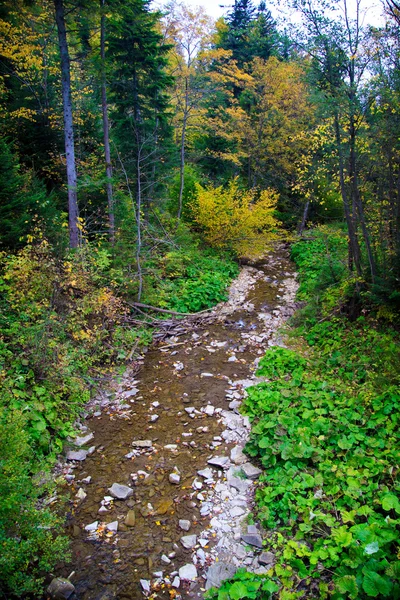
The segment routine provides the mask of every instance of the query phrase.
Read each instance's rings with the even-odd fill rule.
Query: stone
[[[189,520],[181,519],[179,521],[179,527],[184,531],[189,531],[191,526],[191,522]]]
[[[185,565],[179,569],[179,576],[180,580],[187,580],[192,581],[196,579],[197,577],[197,570],[195,566],[191,563]]]
[[[260,565],[272,565],[274,562],[275,557],[273,553],[271,552],[262,552],[260,556],[258,557],[258,561]]]
[[[181,478],[179,474],[175,472],[169,474],[169,481],[171,484],[178,485],[180,482]]]
[[[124,522],[127,527],[134,527],[136,522],[136,518],[135,511],[133,510],[128,510],[128,512],[125,518],[125,520]]]
[[[85,436],[80,436],[76,437],[73,443],[75,444],[73,445],[80,447],[85,445],[93,439],[94,437],[93,433],[90,433]]]
[[[213,477],[213,473],[211,468],[207,468],[202,470],[197,471],[198,475],[204,478],[205,479],[212,479]]]
[[[140,584],[142,588],[143,592],[150,593],[150,580],[140,579]]]
[[[204,413],[209,416],[213,416],[215,411],[215,407],[211,405],[207,405],[204,410]]]
[[[180,538],[180,540],[185,549],[193,549],[197,542],[197,536],[195,535],[187,535],[189,536],[184,536]]]
[[[114,483],[113,484],[108,490],[113,497],[121,500],[125,500],[131,496],[133,495],[133,489],[128,486],[122,484]]]
[[[180,578],[177,576],[175,576],[172,582],[172,587],[177,588],[181,587],[180,586]]]
[[[217,457],[213,457],[206,462],[211,465],[221,469],[225,469],[229,467],[230,463],[230,459],[228,457],[220,456],[215,456]]]
[[[188,414],[191,414],[195,412],[195,407],[191,406],[193,407],[185,407],[184,411],[185,410]]]
[[[254,546],[258,548],[262,548],[263,547],[262,542],[263,541],[261,536],[259,535],[261,534],[246,534],[241,536],[241,539],[247,544]]]
[[[255,525],[248,525],[247,529],[247,533],[250,534],[258,534],[259,532],[259,530],[257,526]]]
[[[91,476],[87,476],[87,477],[82,479],[81,482],[85,484],[90,484],[91,482],[91,478],[92,480]]]
[[[113,532],[117,532],[118,530],[118,521],[114,521],[106,525],[106,529],[109,531]]]
[[[245,480],[239,478],[234,475],[234,471],[230,468],[227,474],[227,481],[229,486],[237,490],[241,493],[245,493],[247,490],[249,486],[249,481]]]
[[[51,582],[47,589],[47,592],[52,599],[57,600],[67,600],[74,594],[75,590],[74,586],[68,579],[58,578],[54,578]]]
[[[151,416],[150,419],[151,422],[155,422],[159,419],[159,415],[155,414]]]
[[[206,590],[214,587],[218,588],[224,580],[229,579],[235,575],[236,569],[234,565],[222,562],[217,562],[210,566],[207,572],[207,577],[205,586]]]
[[[85,526],[85,531],[89,532],[96,531],[96,530],[98,527],[98,521],[96,521],[92,523]]]
[[[262,470],[257,467],[256,467],[250,463],[246,463],[241,466],[242,470],[248,479],[254,480],[256,479],[262,474]]]
[[[170,564],[171,562],[170,558],[164,554],[161,557],[161,561],[165,563],[166,564]]]
[[[169,444],[164,446],[164,449],[172,452],[176,452],[178,448],[178,445],[176,444]]]
[[[240,446],[235,446],[231,451],[230,457],[232,461],[234,464],[239,465],[247,462],[247,458],[243,452],[243,448]]]
[[[139,391],[139,389],[137,388],[133,388],[129,390],[124,392],[122,395],[124,399],[128,399],[136,395]]]
[[[151,448],[152,446],[152,441],[150,440],[136,440],[132,442],[132,446],[139,448]]]
[[[245,514],[245,510],[237,505],[230,510],[230,514],[232,518],[236,518],[241,516]]]
[[[88,454],[89,453],[85,450],[80,450],[76,451],[71,450],[67,451],[66,456],[67,460],[80,461],[81,461],[85,460]]]
[[[99,515],[100,514],[108,513],[108,509],[104,506],[101,506],[98,511]]]
[[[79,488],[78,493],[77,491],[76,497],[78,500],[82,502],[87,496],[87,495],[83,489],[84,488]]]

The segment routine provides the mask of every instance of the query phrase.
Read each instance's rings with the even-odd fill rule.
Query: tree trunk
[[[108,206],[109,234],[110,243],[114,246],[115,238],[115,228],[114,205],[112,179],[113,173],[111,161],[110,143],[109,136],[109,126],[106,81],[105,56],[105,13],[104,15],[105,0],[100,0],[101,16],[100,52],[101,58],[101,88],[102,108],[103,130],[104,149],[106,169],[106,179],[107,177],[106,187]]]
[[[188,116],[189,104],[188,78],[186,76],[185,85],[185,101],[183,118],[182,127],[181,139],[180,160],[180,182],[179,197],[178,212],[177,217],[179,221],[181,218],[183,207],[184,178],[185,158],[185,143],[187,120]]]
[[[62,86],[64,129],[67,174],[68,196],[69,232],[70,248],[75,248],[79,246],[80,242],[79,215],[78,209],[77,186],[77,180],[75,154],[71,91],[70,70],[70,60],[67,40],[63,0],[54,0],[55,14],[57,27],[60,52]]]
[[[361,265],[361,258],[359,245],[355,223],[354,219],[354,215],[350,209],[345,182],[343,154],[340,134],[339,117],[336,111],[334,117],[335,132],[339,162],[339,170],[340,186],[348,232],[349,238],[349,268],[351,269],[354,264],[358,276],[361,276],[362,272]]]
[[[301,237],[304,231],[308,216],[310,202],[311,201],[307,200],[304,207],[303,215],[302,220],[298,229],[298,232]]]
[[[138,301],[140,301],[142,293],[143,282],[141,266],[141,247],[142,243],[141,236],[141,201],[142,197],[141,180],[141,153],[142,152],[138,151],[137,162],[137,178],[136,201],[136,215],[137,235],[136,254],[137,270],[139,282],[138,297]]]

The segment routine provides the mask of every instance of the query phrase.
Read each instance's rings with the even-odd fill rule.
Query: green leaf
[[[235,581],[229,590],[229,595],[231,599],[232,600],[239,600],[246,597],[248,593],[248,589],[247,589],[246,585],[241,582],[236,582]]]
[[[375,572],[369,572],[364,576],[363,583],[363,588],[366,593],[368,597],[376,597],[380,596],[387,597],[391,594],[392,584],[390,580],[386,577],[384,577]]]
[[[364,554],[370,555],[375,553],[379,551],[379,543],[377,542],[372,542],[366,546],[364,550]]]
[[[272,594],[273,593],[277,592],[279,589],[279,585],[274,582],[275,581],[270,580],[263,584],[262,589],[264,591],[266,591]]]
[[[400,513],[400,503],[398,497],[393,494],[387,494],[383,497],[382,502],[382,508],[386,511],[395,510],[399,515]]]
[[[358,588],[355,576],[351,575],[346,575],[338,579],[337,579],[335,583],[339,592],[343,594],[347,593],[351,599],[357,598],[358,594]]]

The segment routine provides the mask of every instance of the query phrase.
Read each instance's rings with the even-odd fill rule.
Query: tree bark
[[[302,220],[299,227],[298,232],[301,237],[302,235],[307,221],[310,203],[310,202],[311,201],[307,200],[304,207],[303,215]]]
[[[108,106],[107,99],[106,79],[105,58],[105,23],[106,21],[104,12],[105,0],[100,0],[101,16],[100,48],[101,64],[101,91],[102,107],[103,133],[104,149],[106,169],[106,179],[107,177],[106,187],[108,206],[109,236],[110,243],[114,246],[115,240],[115,226],[114,205],[112,179],[113,173],[111,158],[109,131]]]
[[[185,158],[185,142],[187,121],[189,109],[189,96],[188,81],[188,77],[186,77],[185,84],[185,101],[181,137],[180,162],[180,182],[179,197],[178,212],[177,217],[179,221],[181,218],[183,207],[184,178]]]
[[[339,117],[335,111],[334,120],[335,132],[339,162],[339,172],[340,186],[343,204],[349,237],[349,269],[354,265],[358,276],[362,276],[361,259],[360,250],[355,223],[354,215],[350,208],[345,182],[343,154],[340,134]]]
[[[67,39],[65,20],[65,13],[63,0],[54,0],[55,13],[58,35],[60,55],[62,86],[64,129],[66,160],[68,193],[69,236],[70,248],[77,248],[80,244],[79,213],[78,209],[77,180],[74,139],[71,87],[70,70],[70,60]]]

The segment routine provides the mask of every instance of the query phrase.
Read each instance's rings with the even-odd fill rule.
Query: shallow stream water
[[[67,525],[72,541],[72,562],[61,566],[57,575],[66,577],[74,570],[72,580],[78,600],[132,600],[145,597],[141,581],[158,582],[155,598],[190,598],[203,596],[205,572],[218,554],[213,548],[215,534],[209,534],[202,561],[197,564],[198,578],[195,582],[180,580],[178,588],[170,585],[183,565],[193,562],[194,549],[185,549],[179,539],[186,535],[198,535],[210,528],[213,511],[203,517],[200,512],[202,503],[193,482],[201,480],[196,472],[207,467],[207,460],[214,456],[229,457],[232,447],[221,435],[224,429],[220,410],[236,409],[233,382],[249,378],[254,371],[256,359],[263,355],[267,346],[275,344],[277,331],[293,309],[295,277],[285,249],[281,247],[254,267],[245,267],[233,288],[230,302],[217,308],[214,321],[177,338],[168,339],[154,346],[146,353],[140,371],[135,375],[125,374],[101,408],[102,399],[84,424],[94,435],[88,446],[94,445],[94,450],[83,462],[67,462],[67,480],[65,488],[71,499]],[[114,482],[133,488],[133,494],[126,500],[103,501]],[[139,440],[151,440],[151,448],[136,448],[131,444]],[[135,523],[129,526],[124,523],[128,511],[134,511]],[[190,532],[182,531],[178,520],[190,521]],[[106,525],[118,521],[118,531],[109,531]],[[211,416],[202,411],[209,403],[215,410]],[[179,474],[179,483],[170,483],[170,473]],[[222,469],[216,475],[218,482],[226,479]],[[97,525],[91,533],[85,527],[97,521]],[[80,489],[86,496],[81,500],[75,496]]]

